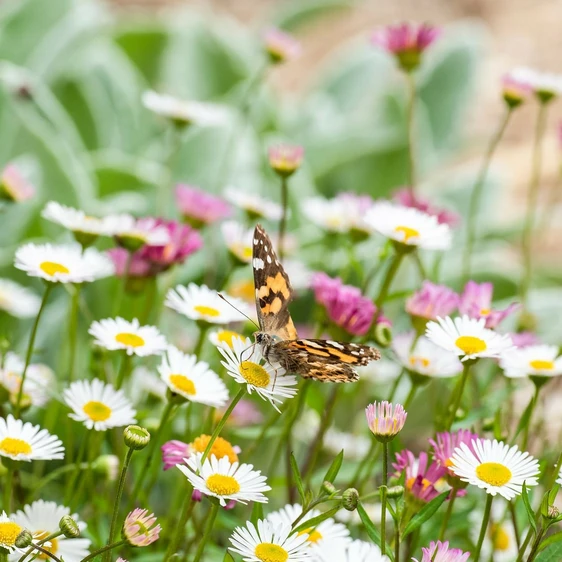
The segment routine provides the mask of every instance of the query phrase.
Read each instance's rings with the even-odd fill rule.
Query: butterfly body
[[[264,358],[270,363],[279,363],[286,371],[297,373],[306,378],[313,378],[320,381],[343,382],[352,382],[359,378],[353,366],[360,366],[381,358],[378,350],[368,346],[346,342],[315,339],[299,339],[288,309],[293,293],[289,279],[275,253],[270,239],[261,226],[257,225],[254,232],[253,247],[253,263],[257,311],[260,330],[254,334],[256,345],[259,345]]]

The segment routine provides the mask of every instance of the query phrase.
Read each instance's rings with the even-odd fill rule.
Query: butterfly
[[[358,380],[358,374],[353,367],[365,365],[372,361],[380,359],[379,351],[369,346],[352,343],[317,339],[299,339],[288,308],[294,294],[289,279],[274,250],[270,238],[261,226],[257,225],[254,230],[252,263],[253,267],[257,313],[260,330],[254,333],[255,343],[259,345],[263,356],[267,362],[280,364],[286,371],[296,373],[306,378],[311,378],[325,382],[352,382]]]

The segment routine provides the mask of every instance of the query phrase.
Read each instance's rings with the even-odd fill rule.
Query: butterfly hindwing
[[[253,268],[257,311],[260,329],[264,332],[277,336],[283,340],[294,340],[298,336],[289,312],[288,306],[292,299],[293,293],[289,279],[280,262],[273,248],[271,240],[261,226],[257,225],[254,231],[253,244],[253,258],[252,262]]]

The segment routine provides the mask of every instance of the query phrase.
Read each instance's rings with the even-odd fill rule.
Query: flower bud
[[[322,485],[322,489],[326,494],[331,495],[335,493],[336,489],[334,485],[330,482],[326,481],[324,481]]]
[[[139,426],[135,425],[128,425],[123,432],[125,444],[129,447],[136,450],[140,450],[146,447],[150,440],[150,433],[145,429]]]
[[[98,457],[92,464],[92,468],[95,473],[104,477],[109,481],[112,482],[116,480],[119,472],[119,459],[116,455],[106,454]]]
[[[61,519],[59,523],[59,527],[62,532],[66,538],[77,538],[80,534],[80,530],[75,520],[69,515],[64,515]]]
[[[392,327],[389,322],[383,320],[376,323],[374,330],[374,341],[382,347],[388,347],[392,342]]]
[[[22,549],[28,548],[32,543],[33,538],[32,534],[27,530],[25,529],[17,536],[14,544],[17,548]]]
[[[549,519],[556,519],[560,516],[560,512],[558,508],[557,507],[553,505],[549,505],[548,508],[546,518]]]
[[[395,498],[395,499],[399,498],[403,496],[405,490],[403,486],[397,485],[398,486],[394,486],[387,488],[387,498]]]
[[[354,488],[349,488],[343,492],[342,505],[347,511],[354,511],[357,507],[359,500],[359,492]]]

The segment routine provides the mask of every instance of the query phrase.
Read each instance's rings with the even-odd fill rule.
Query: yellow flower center
[[[217,338],[219,342],[223,342],[227,344],[231,349],[233,346],[233,338],[238,338],[242,339],[242,336],[238,333],[234,331],[228,330],[222,330],[217,333]]]
[[[252,258],[253,250],[251,246],[247,246],[243,244],[239,243],[235,243],[231,245],[231,252],[244,261],[248,261]]]
[[[55,538],[51,538],[48,542],[43,544],[42,548],[55,555],[58,550],[58,540]],[[34,539],[38,541],[44,540],[50,533],[46,531],[38,531],[33,534]],[[37,558],[43,560],[50,560],[49,556],[43,553],[39,553]]]
[[[262,562],[285,562],[288,560],[289,556],[288,552],[283,548],[277,544],[269,543],[261,543],[256,546],[254,553],[257,558]]]
[[[508,534],[501,524],[497,523],[490,526],[490,533],[491,539],[493,546],[493,551],[507,551],[510,546],[510,538]]]
[[[69,269],[63,265],[55,262],[46,261],[41,263],[39,267],[42,271],[48,275],[52,276],[58,273],[66,274],[70,273]]]
[[[5,522],[0,522],[0,544],[9,546],[13,546],[18,535],[23,531],[22,527],[15,523],[10,521]]]
[[[213,493],[222,496],[227,496],[232,495],[240,491],[240,485],[234,477],[218,474],[212,474],[206,481],[207,488]]]
[[[410,490],[411,490],[416,481],[416,477],[412,477],[406,481],[406,487]],[[424,490],[429,486],[431,485],[431,482],[424,478],[422,480],[422,486]]]
[[[21,454],[28,455],[32,453],[32,448],[28,442],[21,439],[13,438],[9,437],[5,437],[0,443],[0,451],[2,451],[8,455],[16,456]]]
[[[112,412],[111,408],[102,403],[98,401],[89,401],[83,406],[83,410],[86,415],[94,422],[103,421],[107,420],[111,416]]]
[[[255,289],[253,280],[249,280],[245,281],[240,281],[236,282],[230,287],[229,292],[231,296],[240,298],[246,301],[254,302],[255,296]]]
[[[397,233],[399,233],[403,234],[403,241],[407,243],[411,238],[419,237],[419,231],[416,230],[412,228],[405,226],[398,226],[393,230]]]
[[[243,361],[239,366],[239,372],[248,383],[259,388],[264,388],[268,386],[270,382],[270,377],[267,371],[260,365],[256,363],[248,361]]]
[[[456,346],[462,350],[466,355],[469,355],[481,352],[486,350],[487,346],[485,341],[479,338],[472,336],[460,336],[455,342]]]
[[[491,309],[487,308],[484,308],[480,310],[480,315],[483,316],[487,316],[491,313]]]
[[[115,340],[123,345],[136,348],[136,347],[140,347],[145,345],[144,339],[136,334],[124,332],[119,333],[115,336]]]
[[[216,309],[211,307],[200,305],[194,306],[194,310],[203,316],[214,317],[220,316],[220,312]]]
[[[307,542],[316,543],[323,538],[323,536],[318,530],[314,530],[311,528],[298,532],[299,536],[303,534],[308,534]]]
[[[554,369],[554,363],[553,361],[541,360],[533,360],[529,362],[531,367],[532,368],[536,370],[550,370]]]
[[[342,221],[343,222],[341,217],[337,217],[333,216],[332,217],[328,217],[326,221],[327,226],[331,228],[338,228],[342,225]]]
[[[431,364],[430,360],[424,357],[415,356],[411,356],[409,360],[410,364],[414,367],[418,365],[426,368]]]
[[[512,474],[510,470],[503,464],[492,462],[488,462],[480,464],[476,469],[476,476],[482,481],[493,486],[499,487],[504,485],[511,480]]]
[[[225,439],[221,437],[217,437],[213,444],[209,453],[209,456],[214,455],[219,459],[227,456],[230,462],[233,463],[238,461],[238,457],[232,445]],[[197,452],[204,452],[210,440],[210,436],[203,434],[195,439],[191,445],[192,448]]]
[[[171,374],[169,378],[172,385],[179,391],[186,394],[192,395],[196,395],[196,389],[195,385],[192,380],[185,376],[181,374]]]

